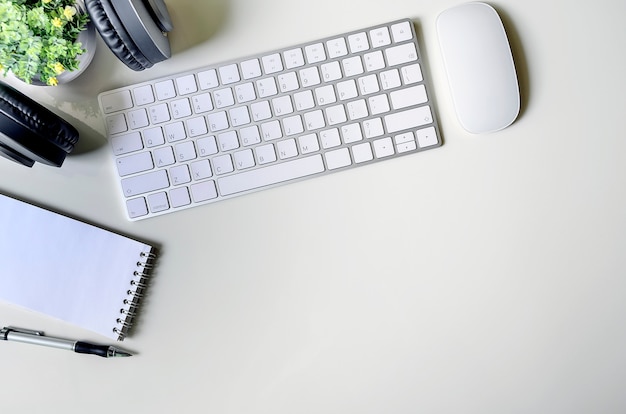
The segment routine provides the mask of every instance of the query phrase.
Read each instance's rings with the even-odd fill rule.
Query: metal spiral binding
[[[130,288],[126,291],[127,297],[123,301],[123,306],[120,310],[121,316],[117,318],[117,326],[113,328],[113,332],[118,335],[118,340],[121,341],[125,338],[129,329],[130,329],[137,314],[137,308],[139,303],[144,296],[145,289],[147,288],[147,280],[153,267],[153,262],[156,258],[156,254],[152,252],[141,252],[140,259],[136,264],[138,269],[133,272],[133,277],[130,282]]]

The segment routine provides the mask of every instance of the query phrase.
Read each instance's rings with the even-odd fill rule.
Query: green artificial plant
[[[0,70],[5,76],[9,72],[29,84],[35,79],[52,86],[59,84],[57,76],[66,71],[78,70],[78,56],[85,52],[77,38],[80,32],[85,29],[88,22],[88,14],[80,13],[75,4],[77,0],[0,0]]]

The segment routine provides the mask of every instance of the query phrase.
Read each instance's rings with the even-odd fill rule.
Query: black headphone
[[[166,33],[172,30],[173,26],[166,6],[163,0],[84,0],[85,6],[91,19],[103,40],[115,55],[131,69],[139,71],[152,67],[156,63],[163,61],[171,56],[170,46]]]
[[[166,35],[173,27],[167,8],[163,0],[84,0],[85,6],[92,22],[107,45],[116,56],[131,69],[139,72],[171,57],[170,45]],[[0,156],[30,167],[39,162],[52,166],[60,167],[79,139],[78,131],[71,125],[44,107],[8,85],[0,83]]]

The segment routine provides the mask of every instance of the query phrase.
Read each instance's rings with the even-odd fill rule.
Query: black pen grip
[[[84,342],[78,341],[75,344],[74,351],[77,353],[92,354],[97,355],[103,357],[108,357],[109,346],[101,345],[96,345]]]

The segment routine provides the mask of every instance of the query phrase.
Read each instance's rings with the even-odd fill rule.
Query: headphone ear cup
[[[171,56],[169,41],[163,31],[163,21],[170,23],[164,26],[171,27],[171,22],[165,5],[162,1],[152,0],[153,3],[160,5],[156,10],[152,4],[146,4],[146,0],[85,0],[85,6],[96,28],[99,32],[103,40],[115,55],[130,68],[137,71],[152,67],[156,63],[165,60]]]
[[[153,65],[143,56],[122,24],[111,4],[108,0],[85,0],[85,6],[92,22],[100,34],[104,42],[115,55],[132,70],[141,71]]]
[[[71,125],[44,107],[8,85],[0,83],[0,155],[28,166],[32,166],[35,161],[60,168],[67,154],[72,151],[79,138],[78,131]]]

